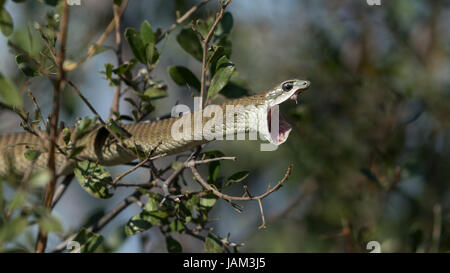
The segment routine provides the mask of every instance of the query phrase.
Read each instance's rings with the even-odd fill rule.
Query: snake
[[[137,158],[136,148],[154,156],[164,156],[176,154],[206,143],[229,136],[235,136],[240,133],[247,134],[254,132],[259,132],[261,138],[275,145],[280,145],[286,141],[293,127],[279,114],[277,130],[271,124],[272,117],[279,105],[289,100],[297,101],[298,95],[310,87],[310,81],[297,79],[289,79],[265,91],[253,95],[229,100],[212,108],[210,104],[203,109],[191,112],[184,112],[175,117],[172,112],[172,117],[150,122],[139,122],[131,124],[121,124],[120,127],[127,132],[128,137],[121,140],[103,126],[99,126],[84,136],[81,142],[84,148],[75,158],[70,159],[58,148],[56,152],[56,168],[60,174],[67,174],[73,171],[77,161],[82,160],[92,161],[104,166],[111,166],[129,163]],[[28,132],[0,134],[0,175],[4,175],[11,171],[17,174],[23,174],[31,168],[46,168],[48,164],[48,147],[49,142],[42,138],[42,134],[35,134]],[[196,114],[200,114],[200,122],[205,125],[210,121],[233,107],[239,109],[237,115],[233,114],[233,122],[227,122],[225,118],[217,118],[211,131],[195,130]],[[63,147],[68,144],[60,130],[55,144],[59,147]],[[25,154],[30,148],[39,151],[39,156],[31,161]],[[180,137],[174,132],[174,128],[185,129],[179,124],[193,127]],[[76,126],[71,126],[67,129],[72,133],[76,131]],[[134,150],[129,148],[134,146]]]

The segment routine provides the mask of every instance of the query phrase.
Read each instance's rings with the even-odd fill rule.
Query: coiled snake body
[[[180,139],[173,136],[173,125],[183,117],[174,117],[153,122],[144,122],[122,126],[131,136],[123,140],[122,145],[103,127],[92,132],[84,137],[83,144],[85,148],[75,159],[93,161],[105,166],[124,164],[129,162],[136,158],[136,154],[124,147],[137,147],[154,155],[166,155],[175,154],[205,143],[213,139],[212,133],[197,132],[194,127],[189,138]],[[225,114],[227,106],[243,106],[244,118],[237,118],[234,123],[230,124],[222,121],[220,133],[224,135],[251,132],[259,130],[260,135],[273,144],[278,145],[286,141],[291,129],[290,125],[280,118],[278,133],[272,134],[270,124],[270,114],[273,108],[286,100],[296,100],[298,94],[309,87],[309,81],[295,79],[286,81],[265,92],[255,95],[229,101],[219,106]],[[42,139],[30,133],[25,132],[0,135],[0,174],[6,174],[11,167],[16,173],[22,174],[33,165],[35,167],[47,167],[48,156]],[[57,151],[56,164],[58,172],[67,174],[73,170],[75,160],[68,160],[66,156]],[[31,148],[42,152],[34,163],[24,157],[25,152]],[[262,116],[266,121],[261,128],[256,120]],[[57,145],[64,146],[63,136],[60,134],[57,141]],[[202,114],[202,124],[210,120]],[[194,115],[190,115],[192,125],[194,121]],[[72,132],[75,127],[69,127]]]

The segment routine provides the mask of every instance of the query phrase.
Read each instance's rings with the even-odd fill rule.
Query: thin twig
[[[95,44],[90,47],[88,51],[88,54],[77,62],[73,63],[65,67],[66,71],[71,71],[75,69],[80,65],[90,58],[95,55],[96,48],[102,45],[111,32],[113,31],[116,24],[115,22],[115,18],[113,18],[111,22],[110,22],[105,30],[98,39],[95,43]],[[119,18],[124,12],[128,1],[123,1],[123,2],[118,13]]]
[[[160,42],[163,38],[171,32],[179,25],[185,21],[187,19],[197,10],[210,1],[211,0],[203,0],[203,1],[192,7],[183,15],[176,20],[176,23],[172,24],[169,28],[168,30],[167,30],[163,33],[161,35],[156,41],[156,43]]]
[[[266,197],[280,188],[284,182],[286,182],[291,172],[291,166],[289,166],[283,178],[277,183],[275,187],[271,188],[270,188],[263,194],[257,196],[247,197],[237,197],[224,194],[214,188],[203,179],[196,168],[195,167],[191,167],[191,169],[195,177],[203,187],[210,191],[217,196],[228,201],[245,201],[262,199]]]
[[[206,74],[208,70],[207,67],[207,61],[208,45],[211,39],[218,24],[223,17],[226,8],[231,1],[232,0],[227,0],[223,2],[221,2],[221,7],[220,11],[216,16],[216,18],[206,37],[202,40],[203,44],[202,66],[201,77],[201,81],[200,100],[201,104],[200,104],[203,108],[204,104],[203,103],[204,95],[207,95],[205,90],[206,88]]]
[[[106,123],[104,121],[92,105],[81,92],[79,88],[71,81],[68,81],[69,86],[73,87],[72,88],[83,101],[94,114],[99,120],[99,121],[102,125],[106,127]]]
[[[122,54],[122,42],[120,30],[120,20],[121,22],[120,10],[119,6],[113,4],[114,19],[115,25],[115,37],[116,43],[117,49],[116,47],[117,64],[118,66],[122,65],[123,61]],[[111,109],[111,116],[113,116],[113,113],[119,113],[120,97],[121,83],[120,79],[115,89],[114,97],[113,102]],[[125,0],[123,4],[123,8],[125,9],[127,5],[128,1],[129,0]]]
[[[98,221],[89,227],[88,226],[87,231],[93,232],[95,233],[99,231],[110,222],[121,212],[130,205],[138,201],[143,194],[139,191],[135,191],[130,195],[118,204],[118,205],[105,215]],[[65,240],[56,246],[52,252],[60,252],[66,249],[68,243],[70,242],[75,238],[77,234],[73,234]]]
[[[112,185],[116,184],[119,181],[127,175],[133,172],[140,167],[148,162],[152,160],[152,158],[148,157],[144,160],[143,160],[139,163],[135,165],[135,166],[128,170],[118,176],[112,181]]]
[[[66,191],[73,179],[74,178],[74,174],[68,174],[64,179],[55,191],[54,197],[52,203],[52,209],[54,208],[61,198]]]
[[[225,194],[219,191],[206,182],[195,167],[191,167],[192,172],[197,181],[206,189],[210,191],[215,195],[231,203],[233,201],[242,201],[257,200],[260,208],[262,223],[258,228],[265,228],[265,219],[263,211],[262,204],[261,200],[263,199],[272,193],[278,190],[282,185],[287,180],[290,175],[292,166],[290,165],[287,170],[283,178],[272,188],[268,188],[267,192],[258,196],[250,196],[247,190],[247,197],[236,197]]]
[[[308,197],[312,195],[317,189],[317,184],[316,180],[312,179],[309,179],[301,185],[301,188],[299,194],[294,198],[292,200],[283,210],[274,215],[268,217],[268,221],[269,223],[276,222],[286,217]]]
[[[45,129],[46,127],[46,125],[45,120],[43,116],[39,105],[36,99],[32,93],[30,89],[29,88],[28,93],[29,97],[31,98],[32,102],[36,109],[36,111],[44,126]]]
[[[64,3],[60,28],[58,34],[58,38],[60,42],[60,49],[57,55],[57,64],[58,76],[57,80],[54,84],[53,106],[52,117],[51,116],[50,139],[51,139],[48,160],[48,165],[51,175],[51,179],[47,187],[44,200],[44,207],[49,210],[51,210],[54,193],[57,179],[56,164],[56,142],[57,136],[60,105],[60,94],[65,84],[66,78],[66,74],[63,66],[65,58],[68,25],[69,13],[69,7],[66,0]],[[40,228],[39,228],[36,246],[36,252],[41,253],[45,252],[48,233]]]
[[[265,228],[266,228],[265,218],[264,215],[261,199],[257,199],[260,210],[261,218],[262,218],[262,222],[260,226],[258,228],[262,229]]]

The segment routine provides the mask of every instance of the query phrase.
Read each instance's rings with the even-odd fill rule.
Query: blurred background
[[[318,0],[233,0],[228,8],[234,19],[231,60],[235,63],[239,76],[254,94],[292,77],[311,80],[311,88],[300,96],[299,104],[285,103],[280,110],[294,128],[288,140],[274,152],[260,152],[258,142],[248,141],[220,142],[208,144],[207,149],[219,149],[228,155],[238,157],[237,162],[224,162],[221,175],[227,176],[243,169],[251,172],[245,183],[252,194],[262,193],[282,177],[289,163],[293,163],[293,172],[285,186],[263,201],[267,225],[267,229],[258,229],[261,220],[256,202],[244,203],[244,212],[240,215],[227,202],[219,201],[210,215],[210,226],[223,237],[230,233],[230,241],[246,244],[240,251],[249,252],[367,252],[366,246],[369,241],[379,241],[382,252],[448,252],[450,248],[450,1],[401,0],[389,1],[381,0],[380,6],[369,6],[366,1]],[[98,38],[112,18],[111,0],[81,0],[81,6],[71,7],[68,49],[68,57],[76,59]],[[94,199],[76,183],[72,184],[53,212],[63,223],[65,231],[76,230],[97,213],[111,209],[133,190],[121,189],[109,200]],[[200,76],[201,64],[184,52],[175,39],[180,26],[167,38],[160,62],[153,73],[154,78],[165,82],[169,88],[169,98],[159,100],[152,117],[165,114],[177,102],[192,105],[192,98],[188,89],[179,87],[167,76],[168,65],[184,65]],[[99,72],[107,62],[116,63],[114,51],[106,51],[89,60],[69,75],[104,118],[108,116],[114,90]],[[182,14],[199,1],[177,0],[131,0],[123,16],[122,32],[129,26],[136,28],[146,19],[155,28],[167,29],[176,19],[177,9]],[[140,211],[136,205],[129,207],[101,232],[109,242],[118,242],[116,252],[166,252],[165,239],[156,228],[122,240],[121,232],[128,219]],[[20,42],[27,34],[27,27],[33,21],[42,21],[50,7],[30,0],[25,5],[7,1],[5,8],[13,15],[15,30],[11,40]],[[72,125],[78,116],[91,116],[90,111],[74,93],[67,90],[63,93],[62,121]],[[7,39],[0,35],[0,72],[20,86],[23,78],[7,45]],[[51,110],[51,85],[45,80],[34,78],[29,83],[46,116]],[[18,118],[12,113],[0,111],[0,133],[21,131]],[[174,235],[182,243],[184,252],[203,251],[203,244],[194,238]],[[218,8],[217,1],[213,0],[193,15],[202,18],[214,14]],[[235,185],[226,192],[233,195],[242,195],[242,185]],[[133,54],[124,42],[124,59],[128,60]],[[127,177],[127,181],[138,181],[144,173],[137,172],[134,176]],[[59,242],[59,237],[51,235],[49,250]],[[127,167],[109,168],[114,175],[124,171]],[[114,35],[110,35],[104,45],[114,45]],[[120,109],[127,114],[128,105],[123,102]],[[166,159],[156,163],[162,166],[171,160]],[[29,100],[26,107],[33,109]]]

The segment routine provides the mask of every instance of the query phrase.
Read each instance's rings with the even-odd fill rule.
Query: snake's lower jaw
[[[283,143],[288,139],[289,135],[292,130],[292,126],[285,120],[281,114],[278,115],[278,121],[275,121],[273,125],[272,122],[272,109],[274,108],[269,108],[267,115],[268,134],[266,138],[267,138],[269,142],[275,145],[279,145]],[[279,129],[275,132],[271,129]]]

